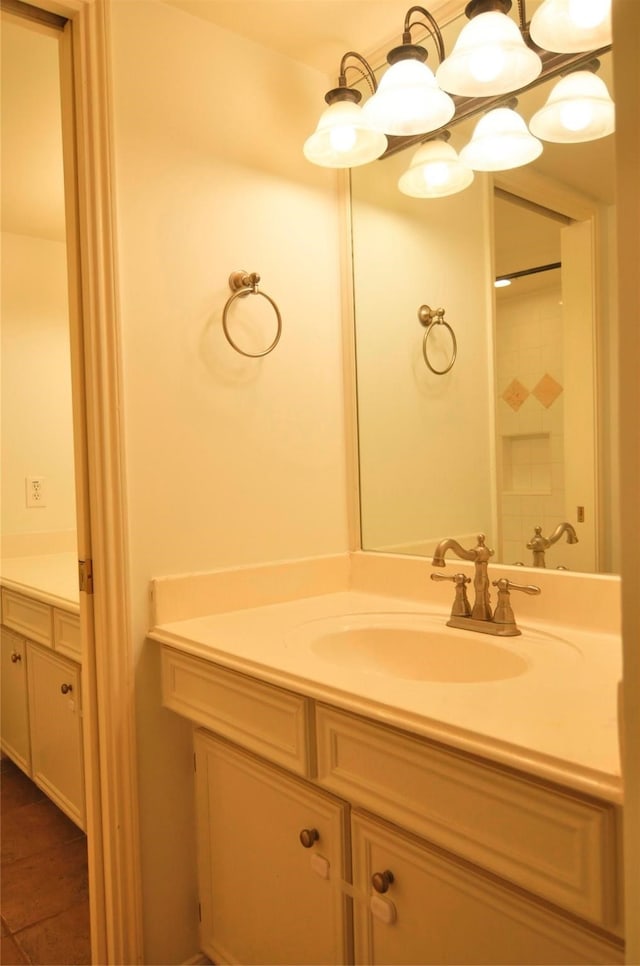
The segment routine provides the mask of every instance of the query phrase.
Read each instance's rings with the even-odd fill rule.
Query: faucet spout
[[[432,560],[432,565],[438,567],[445,567],[445,555],[450,549],[461,559],[472,561],[476,559],[475,549],[465,550],[458,541],[452,538],[448,538],[439,542],[435,548]]]
[[[447,538],[439,542],[434,551],[432,565],[438,567],[445,567],[445,555],[450,550],[460,558],[474,562],[474,581],[475,601],[470,615],[475,620],[490,621],[492,617],[489,588],[488,562],[494,551],[485,545],[485,535],[480,533],[476,547],[468,550],[462,547],[460,543],[452,538]]]
[[[579,542],[575,529],[569,522],[563,522],[558,525],[548,539],[550,545],[555,544],[564,533],[567,537],[567,543],[571,544],[575,544]]]

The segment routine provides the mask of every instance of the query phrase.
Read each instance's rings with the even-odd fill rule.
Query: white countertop
[[[0,562],[0,582],[3,586],[47,603],[75,612],[79,610],[78,558],[75,551],[37,556],[3,558]]]
[[[446,627],[448,611],[410,599],[352,590],[344,591],[159,624],[149,634],[153,640],[333,705],[485,757],[613,802],[622,802],[617,719],[617,688],[622,675],[621,645],[619,635],[570,628],[563,632],[546,624],[536,625],[520,622],[522,637],[500,638]],[[423,615],[429,626],[441,626],[443,635],[457,635],[508,650],[527,662],[525,672],[503,680],[458,683],[400,679],[378,671],[344,666],[315,653],[303,624],[336,616],[368,613]]]

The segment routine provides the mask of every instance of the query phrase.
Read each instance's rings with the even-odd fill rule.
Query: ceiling
[[[406,5],[394,0],[290,0],[169,0],[163,0],[168,4],[243,36],[293,59],[306,64],[336,79],[341,56],[349,49],[367,55],[396,36],[399,43]]]
[[[59,239],[64,238],[64,214],[58,78],[58,55],[55,31],[19,20],[11,14],[2,13],[2,230]],[[355,49],[371,57],[375,65],[384,61],[382,52],[399,40],[407,5],[404,0],[245,0],[154,0],[157,4],[164,3],[274,49],[327,74],[327,87],[335,85],[340,59],[347,50]],[[606,204],[615,201],[612,182],[614,138],[610,137],[584,145],[562,146],[546,144],[537,169]],[[460,13],[464,0],[437,0],[429,5],[442,25]],[[520,104],[527,117],[544,96],[541,89],[526,96],[533,105]],[[610,81],[610,65],[602,64],[601,76]],[[529,0],[527,11],[529,16],[540,0]],[[312,128],[316,117],[308,119]],[[513,3],[512,17],[518,5]]]

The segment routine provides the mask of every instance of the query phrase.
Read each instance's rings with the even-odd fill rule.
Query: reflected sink
[[[457,683],[474,683],[507,679],[521,675],[530,669],[530,662],[514,650],[472,632],[460,631],[443,626],[442,620],[419,614],[363,614],[313,622],[298,630],[297,636],[306,636],[312,652],[323,659],[345,668],[378,673],[406,680]]]

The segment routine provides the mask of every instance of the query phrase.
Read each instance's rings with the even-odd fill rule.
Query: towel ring
[[[434,374],[443,375],[450,371],[456,361],[457,353],[457,342],[455,334],[451,326],[444,319],[445,310],[441,308],[433,310],[427,305],[421,305],[418,311],[418,317],[422,325],[426,326],[426,330],[424,336],[422,349],[425,362],[428,367]],[[448,330],[450,334],[452,343],[452,354],[449,364],[443,369],[438,369],[433,366],[429,358],[428,349],[428,339],[431,331],[434,325],[444,325]]]
[[[237,352],[247,357],[254,358],[262,357],[270,353],[276,346],[280,339],[282,331],[282,319],[277,305],[271,297],[257,288],[261,276],[257,273],[248,273],[244,271],[234,271],[229,277],[229,285],[233,293],[226,303],[223,311],[222,320],[223,329],[226,339]],[[248,352],[237,345],[229,333],[227,323],[227,316],[229,308],[237,298],[244,298],[250,294],[260,295],[270,303],[274,310],[277,321],[277,328],[275,337],[271,344],[263,351],[255,353]]]

